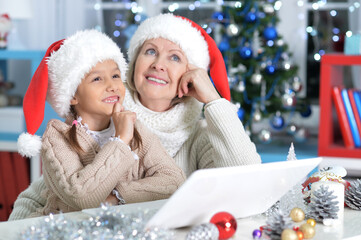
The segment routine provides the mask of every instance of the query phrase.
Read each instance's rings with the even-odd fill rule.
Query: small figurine
[[[12,27],[12,23],[10,18],[8,14],[4,14],[0,15],[0,49],[5,49],[7,46],[7,37]]]

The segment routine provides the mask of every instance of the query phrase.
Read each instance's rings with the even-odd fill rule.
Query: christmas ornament
[[[290,123],[287,127],[287,132],[289,135],[293,135],[295,134],[297,130],[297,126],[293,123]]]
[[[212,18],[216,20],[221,21],[224,19],[224,16],[222,12],[214,12],[212,16]]]
[[[87,239],[91,240],[102,239],[169,239],[174,239],[174,232],[160,228],[145,228],[146,224],[154,214],[154,211],[149,211],[147,210],[126,214],[116,209],[111,208],[107,205],[102,205],[100,209],[96,212],[96,216],[90,218],[85,220],[81,220],[67,219],[64,214],[52,215],[52,214],[39,221],[34,221],[34,224],[21,232],[19,239],[57,239],[61,240],[74,239]]]
[[[297,231],[295,231],[291,229],[284,229],[282,232],[281,236],[281,240],[299,240],[298,236],[296,232]]]
[[[230,213],[226,212],[221,212],[214,214],[210,221],[211,223],[215,224],[218,229],[219,233],[219,238],[220,240],[225,239],[227,239],[233,236],[236,231],[237,227],[237,222],[236,220]]]
[[[186,240],[218,240],[219,234],[218,228],[217,228],[215,224],[211,223],[206,223],[198,226],[193,227],[187,235],[186,238]]]
[[[352,182],[350,187],[346,190],[345,195],[345,202],[347,206],[355,210],[361,210],[361,179],[358,179],[354,182]]]
[[[321,185],[319,189],[313,192],[313,196],[311,196],[311,201],[309,205],[309,213],[315,220],[320,222],[324,219],[330,218],[335,219],[337,218],[337,213],[339,209],[338,205],[338,201],[334,201],[337,197],[333,195],[333,191],[329,191],[327,186]]]
[[[299,240],[300,240],[304,239],[304,235],[302,231],[296,231],[296,233],[298,237]]]
[[[281,47],[285,45],[285,43],[283,39],[277,39],[276,44],[276,46]]]
[[[306,240],[307,239],[313,238],[316,232],[314,227],[307,223],[305,223],[301,225],[299,229],[303,234],[303,236]]]
[[[257,18],[257,16],[255,12],[253,11],[252,11],[248,13],[247,14],[245,18],[245,21],[248,23],[252,23],[256,22]]]
[[[264,129],[262,130],[261,130],[258,136],[258,139],[263,143],[269,143],[271,140],[271,132],[268,130]]]
[[[302,186],[301,184],[297,184],[283,196],[281,198],[278,203],[278,207],[281,211],[289,213],[292,209],[296,208],[296,207],[300,209],[304,212],[306,211],[306,204],[305,206],[302,190]]]
[[[269,75],[273,75],[275,73],[276,69],[277,68],[273,65],[267,65],[265,68],[265,72]]]
[[[290,161],[297,160],[296,155],[294,150],[294,146],[292,142],[291,144],[288,152],[287,159],[287,161]]]
[[[241,48],[239,52],[241,57],[244,59],[250,59],[252,56],[252,49],[250,47],[246,46],[245,46]]]
[[[307,223],[313,227],[317,226],[316,225],[316,221],[314,219],[310,218],[311,219],[307,219],[306,223]]]
[[[7,48],[7,39],[8,35],[10,32],[12,28],[12,23],[10,18],[8,14],[1,14],[0,17],[0,49],[4,49]]]
[[[237,112],[238,118],[242,121],[244,118],[245,113],[244,109],[240,108],[239,108]]]
[[[279,211],[274,213],[268,218],[266,222],[267,224],[263,231],[264,235],[265,234],[272,239],[280,239],[282,233],[284,229],[291,229],[292,225],[290,217],[285,213],[281,211]]]
[[[266,3],[264,4],[263,5],[263,11],[267,14],[273,14],[274,12],[274,8],[272,4]]]
[[[228,39],[224,38],[223,38],[219,44],[218,47],[221,52],[228,51],[230,49],[230,45]]]
[[[296,104],[296,98],[295,93],[291,90],[290,89],[285,91],[287,92],[283,95],[281,100],[282,102],[283,107],[288,108],[294,107]]]
[[[270,123],[272,127],[276,130],[279,130],[283,128],[285,124],[285,121],[283,117],[280,112],[276,112],[276,114],[271,118],[271,122]]]
[[[307,129],[303,128],[299,128],[294,135],[295,140],[298,142],[305,142],[306,138],[307,140],[308,134],[309,134]]]
[[[240,31],[240,29],[238,25],[233,23],[232,23],[228,25],[226,29],[227,35],[231,37],[233,37],[237,36]]]
[[[255,229],[252,234],[254,240],[255,239],[256,240],[261,238],[262,234],[261,230],[257,229]]]
[[[261,121],[262,117],[262,115],[260,110],[257,106],[253,114],[253,117],[252,118],[254,122],[258,122]]]
[[[300,92],[302,88],[302,83],[299,77],[297,76],[296,76],[292,79],[291,86],[292,90],[295,92]]]
[[[263,79],[263,77],[259,72],[257,73],[258,72],[254,73],[251,77],[251,83],[257,85],[261,84],[261,83]]]
[[[290,215],[291,219],[295,222],[300,222],[304,220],[305,218],[305,214],[303,210],[299,208],[296,207],[291,210]]]
[[[309,117],[312,113],[311,107],[312,106],[308,105],[307,106],[303,108],[300,112],[300,115],[305,118]]]
[[[241,81],[243,80],[239,81],[238,86],[237,84],[236,90],[240,92],[244,92],[245,90],[245,85],[243,81]]]
[[[275,40],[277,37],[277,33],[276,29],[272,26],[268,26],[270,27],[266,27],[263,32],[263,35],[266,40]]]
[[[292,63],[289,61],[285,61],[281,63],[282,69],[287,71],[288,70],[292,67]]]

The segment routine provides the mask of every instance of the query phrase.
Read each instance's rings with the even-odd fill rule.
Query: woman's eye
[[[148,55],[155,55],[156,53],[156,51],[155,50],[151,48],[152,49],[147,49],[145,53]]]
[[[171,58],[171,60],[179,62],[181,59],[176,55],[172,55]]]

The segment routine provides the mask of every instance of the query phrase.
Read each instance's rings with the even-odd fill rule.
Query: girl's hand
[[[188,64],[188,71],[183,74],[180,81],[178,89],[178,97],[180,98],[184,96],[191,96],[195,98],[199,101],[206,104],[212,101],[220,98],[220,96],[213,85],[206,71],[203,69],[195,67],[194,65]]]
[[[111,194],[106,198],[105,203],[107,203],[111,205],[118,205],[119,201],[113,194]]]
[[[134,132],[134,125],[136,121],[136,115],[134,112],[128,111],[124,111],[124,108],[119,102],[114,105],[112,117],[115,126],[115,130],[116,130],[115,136],[120,138],[121,139],[128,145],[133,138]]]

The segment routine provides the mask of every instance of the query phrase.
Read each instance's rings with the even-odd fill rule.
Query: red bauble
[[[226,212],[221,212],[214,214],[210,221],[212,223],[216,225],[219,231],[219,239],[222,240],[227,239],[233,236],[236,231],[237,227],[237,222],[236,220],[230,213]]]

